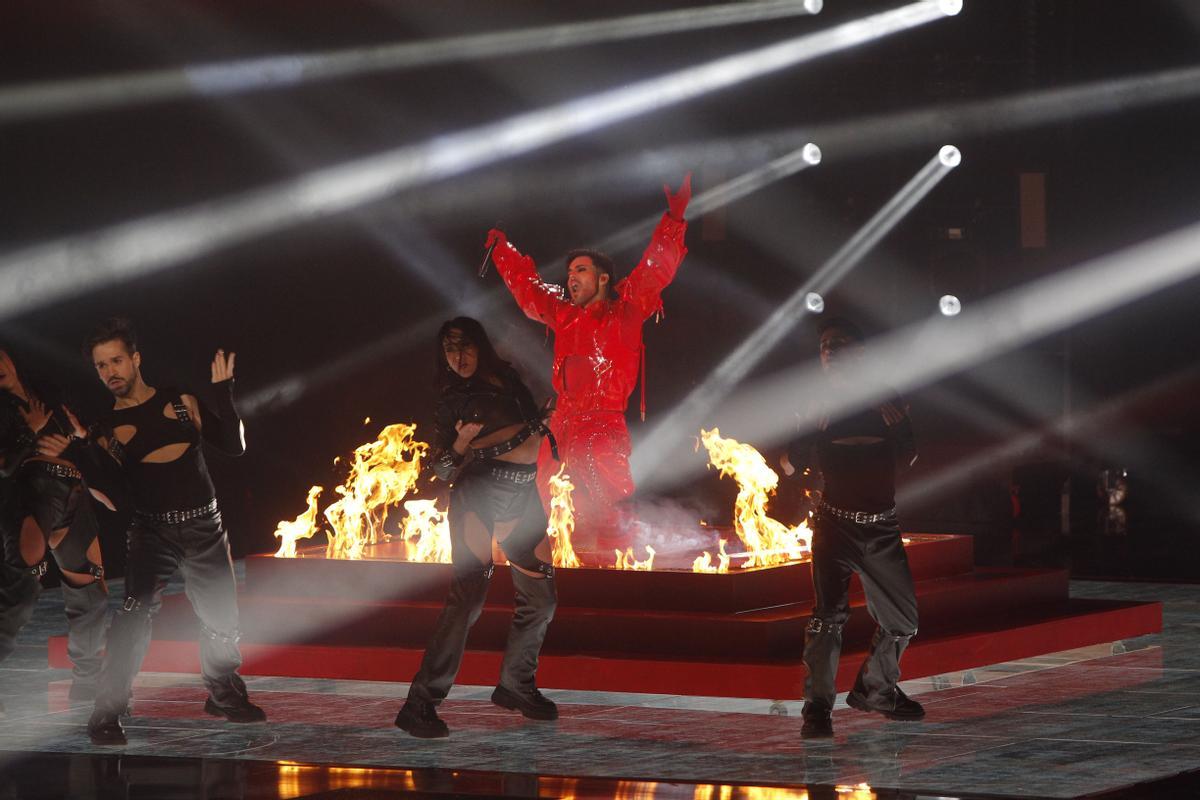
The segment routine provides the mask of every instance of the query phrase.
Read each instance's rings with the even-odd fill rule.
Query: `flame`
[[[575,525],[572,495],[574,487],[565,471],[565,463],[559,469],[557,473],[549,479],[551,498],[547,533],[551,540],[553,566],[558,567],[577,568],[583,565],[573,549],[572,540]]]
[[[839,797],[848,800],[876,800],[877,796],[873,791],[870,785],[866,783],[861,783],[856,785],[839,785],[835,786],[835,790]]]
[[[403,522],[401,534],[403,539],[409,543],[415,542],[408,554],[409,560],[436,563],[451,563],[451,538],[447,512],[437,509],[434,500],[423,499],[407,501],[403,505],[407,515]]]
[[[806,521],[792,528],[769,516],[765,508],[779,481],[778,474],[768,466],[762,455],[754,447],[721,436],[717,428],[707,431],[701,430],[701,441],[708,452],[711,465],[717,468],[723,476],[731,476],[738,485],[739,491],[735,504],[734,528],[747,550],[748,560],[740,566],[744,568],[782,564],[799,560],[811,551],[811,532]]]
[[[282,520],[278,525],[273,535],[281,540],[280,548],[273,556],[279,558],[297,558],[296,542],[300,539],[309,539],[319,530],[315,524],[318,511],[318,498],[323,490],[321,486],[312,486],[307,495],[307,510],[290,522]]]
[[[653,568],[653,563],[656,552],[651,546],[646,545],[645,549],[648,555],[647,559],[643,561],[638,561],[634,554],[633,548],[629,547],[624,554],[619,549],[614,550],[616,557],[614,568],[624,570],[651,571]]]
[[[328,532],[327,558],[361,559],[364,546],[380,542],[389,507],[399,504],[415,486],[420,473],[420,462],[429,446],[414,439],[415,425],[395,424],[384,427],[377,440],[360,446],[354,452],[350,472],[344,484],[333,490],[342,497],[325,509],[324,515],[332,530]]]
[[[703,573],[728,573],[731,558],[726,552],[726,539],[719,539],[718,565],[712,565],[712,556],[708,551],[704,551],[702,556],[696,558],[693,563],[692,571]]]

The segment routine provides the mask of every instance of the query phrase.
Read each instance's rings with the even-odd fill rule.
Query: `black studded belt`
[[[202,507],[186,510],[176,510],[161,512],[151,512],[139,510],[135,511],[136,515],[143,519],[155,522],[171,524],[177,524],[214,514],[218,509],[217,501],[214,497],[209,503]]]
[[[533,432],[530,426],[526,425],[509,439],[492,446],[483,448],[472,448],[475,459],[491,459],[510,452],[529,439]]]
[[[75,467],[62,464],[43,461],[28,461],[27,465],[60,478],[80,480],[82,479],[81,473]]]
[[[835,507],[823,501],[817,506],[821,512],[826,513],[834,517],[851,521],[857,524],[869,524],[884,521],[894,517],[896,513],[896,507],[877,513],[847,510]]]
[[[537,464],[520,464],[488,459],[473,462],[473,472],[490,478],[516,484],[527,484],[536,480],[537,472]]]

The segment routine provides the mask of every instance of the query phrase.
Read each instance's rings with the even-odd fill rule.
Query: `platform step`
[[[803,602],[737,614],[693,611],[559,608],[546,640],[545,652],[621,652],[634,656],[720,656],[733,650],[755,658],[799,656],[813,603]],[[279,598],[250,594],[239,599],[243,641],[266,644],[296,643],[335,646],[423,647],[432,634],[443,603],[399,602],[361,603],[331,598]],[[1060,604],[1067,593],[1067,573],[1055,570],[992,570],[964,576],[923,581],[916,584],[922,629],[932,633],[965,617],[977,623]],[[199,623],[184,595],[169,596],[154,623],[155,639],[191,639],[199,634]],[[512,605],[488,604],[470,633],[471,647],[502,650],[508,634]],[[848,646],[867,643],[875,629],[860,590],[851,596],[852,614],[844,636]]]
[[[1162,631],[1162,604],[1074,600],[1052,615],[1016,617],[941,636],[923,634],[915,638],[902,659],[905,679],[962,670]],[[750,659],[732,651],[723,658],[637,658],[624,654],[545,653],[540,661],[538,683],[545,688],[789,699],[799,699],[803,693],[803,669],[798,658]],[[243,642],[244,674],[337,679],[409,681],[418,668],[423,650],[409,647],[351,647]],[[195,640],[152,640],[142,669],[150,671],[198,673],[198,646]],[[501,657],[499,650],[468,650],[457,680],[462,684],[488,685],[496,681]],[[838,675],[839,690],[849,689],[865,652],[860,648],[846,648]],[[65,636],[50,640],[50,665],[68,667]]]

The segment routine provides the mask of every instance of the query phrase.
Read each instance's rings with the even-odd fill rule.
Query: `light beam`
[[[513,117],[508,119],[308,173],[297,178],[239,195],[33,246],[0,256],[0,320],[73,296],[152,273],[183,261],[297,224],[340,213],[399,192],[577,136],[859,44],[944,17],[934,0],[922,1],[806,35]]]
[[[806,311],[812,311],[809,295],[823,296],[863,259],[878,242],[925,196],[933,189],[958,162],[949,165],[944,157],[947,148],[943,148],[816,272],[745,339],[635,448],[631,460],[635,481],[640,484],[654,474],[668,458],[671,443],[692,435],[706,420],[707,416],[733,388],[745,378],[770,350],[786,336]]]
[[[226,96],[378,73],[563,49],[572,47],[817,14],[823,4],[818,0],[762,0],[649,13],[608,19],[418,41],[356,47],[334,51],[287,54],[86,78],[25,84],[0,91],[0,123],[169,100],[189,96]]]

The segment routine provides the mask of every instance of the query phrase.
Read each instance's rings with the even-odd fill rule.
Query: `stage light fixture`
[[[939,309],[942,315],[949,317],[955,316],[961,312],[962,308],[960,300],[954,295],[948,294],[942,296],[939,300]]]
[[[809,292],[805,297],[805,306],[810,313],[819,314],[823,312],[825,305],[823,298],[819,293],[813,292]]]
[[[938,6],[941,12],[947,16],[954,16],[960,13],[963,8],[963,0],[938,0]]]
[[[938,159],[945,167],[952,168],[957,167],[961,162],[961,152],[955,147],[951,145],[946,145],[939,150]]]
[[[819,147],[812,143],[807,143],[802,150],[802,157],[807,163],[814,166],[820,164],[822,159],[822,153]]]
[[[810,14],[815,15],[820,13],[823,8],[823,0],[804,0],[803,5],[804,9]]]

